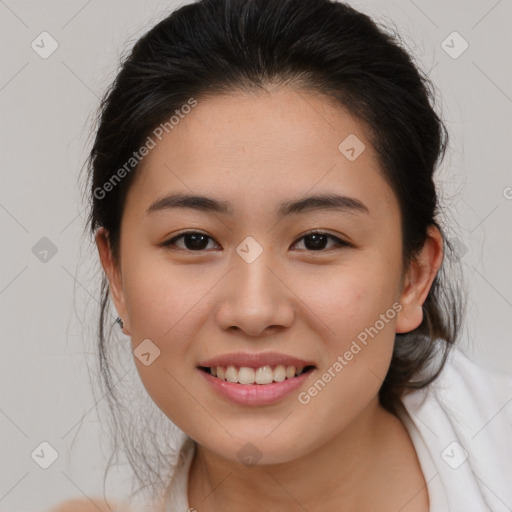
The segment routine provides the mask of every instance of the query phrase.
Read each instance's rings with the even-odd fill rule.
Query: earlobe
[[[126,311],[121,275],[120,270],[115,263],[112,253],[109,240],[108,233],[102,226],[97,231],[95,237],[96,243],[98,250],[101,264],[109,282],[109,289],[111,298],[118,313],[123,322],[122,331],[124,334],[129,335],[129,324]]]
[[[120,318],[122,317],[118,317],[116,321],[124,334],[128,335],[130,334],[125,327],[124,324],[123,320]]]
[[[432,225],[428,229],[426,240],[422,249],[410,266],[405,279],[400,301],[402,308],[397,318],[396,329],[396,333],[404,333],[409,332],[417,328],[423,320],[423,305],[431,288],[432,284],[443,261],[443,240],[442,235],[437,227]]]

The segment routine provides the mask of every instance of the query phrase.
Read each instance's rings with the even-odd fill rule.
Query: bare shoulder
[[[49,512],[133,512],[126,503],[110,501],[107,503],[105,500],[96,498],[88,499],[73,499],[61,503],[46,511]]]

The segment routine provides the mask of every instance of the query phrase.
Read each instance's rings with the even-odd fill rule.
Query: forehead
[[[270,92],[242,92],[198,99],[196,106],[156,140],[156,145],[143,160],[130,191],[134,201],[147,207],[166,192],[177,190],[184,193],[207,193],[219,197],[232,197],[245,204],[282,203],[283,198],[328,191],[359,198],[366,203],[376,201],[393,202],[393,194],[382,177],[375,152],[370,143],[367,127],[337,104],[320,95],[288,88],[283,88]]]

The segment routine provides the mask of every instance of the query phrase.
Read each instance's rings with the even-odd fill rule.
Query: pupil
[[[190,250],[198,250],[202,249],[207,246],[207,236],[202,234],[189,234],[184,236],[185,246]],[[186,242],[192,240],[192,244]]]
[[[308,235],[305,239],[305,245],[308,250],[311,250],[320,249],[324,248],[327,237],[325,235],[319,234],[311,234],[313,235]],[[312,239],[313,243],[308,245],[307,241]]]

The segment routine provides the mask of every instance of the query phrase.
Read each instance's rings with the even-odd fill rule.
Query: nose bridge
[[[234,257],[235,263],[235,273],[239,280],[241,291],[244,291],[241,296],[251,296],[255,299],[262,294],[271,294],[273,276],[269,269],[276,265],[273,256],[272,258],[271,250],[267,248],[261,251],[261,253],[255,257],[253,255],[256,250],[248,244],[242,245],[237,250],[237,256]],[[244,252],[248,245],[250,250]]]
[[[234,271],[235,277],[238,281],[239,288],[237,291],[238,299],[256,307],[262,307],[257,302],[262,302],[270,308],[273,297],[273,289],[275,284],[275,277],[270,269],[276,265],[274,256],[271,247],[261,245],[253,236],[248,236],[236,249],[236,255],[234,255],[234,263],[235,267]]]
[[[287,303],[286,286],[276,277],[279,273],[277,266],[277,260],[271,248],[262,246],[252,237],[248,237],[237,247],[233,257],[233,270],[229,274],[228,290],[219,312],[219,320],[224,328],[237,327],[251,335],[259,335],[266,327],[288,324],[291,318],[290,313],[290,307]]]

